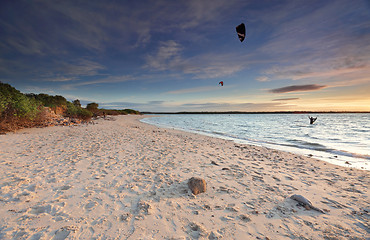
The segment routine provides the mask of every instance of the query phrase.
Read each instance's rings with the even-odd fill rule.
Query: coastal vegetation
[[[97,103],[91,103],[87,104],[86,108],[82,108],[80,101],[77,99],[71,102],[62,96],[57,95],[53,96],[44,93],[36,94],[32,93],[24,94],[10,85],[5,83],[0,82],[0,133],[11,131],[21,128],[28,127],[42,126],[50,119],[50,113],[52,113],[56,116],[78,119],[83,121],[87,121],[94,117],[109,115],[141,114],[138,111],[130,109],[117,110],[107,109],[99,109]]]

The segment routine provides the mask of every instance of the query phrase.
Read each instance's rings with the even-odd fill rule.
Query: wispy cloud
[[[81,81],[81,78],[86,77],[95,77],[103,74],[100,72],[105,69],[105,66],[93,61],[85,59],[81,59],[69,60],[65,60],[57,59],[45,64],[37,69],[37,75],[35,76],[30,75],[29,77],[34,77],[35,81],[54,82],[64,82]]]
[[[180,103],[164,101],[150,101],[146,102],[115,102],[99,103],[99,106],[103,107],[116,108],[114,109],[133,108],[142,111],[172,112],[191,111],[251,111],[249,112],[258,111],[261,109],[266,109],[266,111],[276,111],[284,109],[285,105],[279,102],[273,103],[254,103],[252,102],[242,103],[212,102],[202,102],[184,103]]]
[[[123,75],[119,76],[110,76],[97,79],[93,80],[85,81],[81,80],[77,82],[73,83],[65,84],[61,86],[64,89],[74,89],[81,86],[93,85],[98,84],[102,84],[119,83],[128,81],[133,80],[135,80],[135,77],[130,75]]]
[[[259,76],[261,77],[257,77],[256,80],[262,82],[270,81],[269,80],[269,78],[265,76]]]
[[[283,93],[294,92],[311,91],[319,90],[326,87],[328,87],[324,85],[311,84],[307,85],[295,85],[279,88],[269,90],[270,92],[275,93]]]
[[[282,98],[278,99],[274,99],[271,101],[289,101],[298,100],[301,98]]]
[[[211,91],[214,91],[220,88],[218,87],[210,87],[206,86],[208,87],[203,87],[191,88],[176,90],[167,92],[167,94],[178,94],[195,93]]]
[[[341,76],[345,74],[352,79],[351,84],[355,85],[362,82],[364,76],[369,75],[370,63],[370,35],[368,31],[361,30],[369,27],[368,16],[368,8],[364,1],[351,2],[339,0],[334,6],[331,2],[322,2],[308,3],[303,6],[297,7],[298,2],[290,2],[289,4],[281,5],[274,10],[257,16],[262,17],[261,21],[267,21],[273,28],[267,30],[271,31],[270,39],[262,45],[256,51],[259,55],[263,55],[270,60],[270,64],[266,64],[267,68],[260,72],[271,80],[285,79],[285,80],[330,82],[341,81]],[[356,83],[354,76],[360,80]],[[352,18],[354,13],[356,13],[356,18]],[[305,11],[300,12],[300,9],[305,9]],[[357,73],[362,72],[361,76]]]
[[[240,58],[231,53],[207,53],[186,57],[183,55],[184,47],[178,43],[172,40],[161,42],[159,47],[155,53],[146,56],[146,64],[143,68],[160,71],[180,72],[182,74],[188,74],[197,79],[212,78],[217,78],[231,75],[242,70],[252,62],[250,61],[244,61],[245,57]]]
[[[157,52],[153,55],[148,55],[146,56],[146,60],[147,64],[143,67],[149,68],[152,68],[158,70],[169,70],[173,68],[181,62],[183,61],[181,57],[182,46],[174,41],[170,40],[165,42],[161,42]]]

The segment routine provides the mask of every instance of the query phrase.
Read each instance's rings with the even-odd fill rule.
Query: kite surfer
[[[312,124],[317,120],[317,116],[316,118],[308,116],[308,117],[310,120],[310,124]]]

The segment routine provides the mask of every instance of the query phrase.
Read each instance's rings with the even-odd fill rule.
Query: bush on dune
[[[67,108],[66,115],[69,117],[77,118],[85,120],[89,120],[92,116],[94,114],[90,111],[86,109],[82,108],[75,104],[68,102],[67,103]]]
[[[89,103],[88,105],[87,103],[86,109],[90,111],[91,112],[95,113],[99,111],[98,108],[99,105],[96,103]]]
[[[27,97],[31,99],[35,99],[37,101],[41,102],[43,106],[48,107],[58,114],[62,114],[66,111],[67,107],[67,103],[68,101],[63,97],[58,95],[54,96],[53,96],[46,94],[40,93],[42,94],[36,94],[30,93],[32,94],[26,94]]]
[[[135,110],[129,109],[118,110],[114,109],[99,109],[93,113],[95,113],[95,115],[101,116],[105,114],[106,115],[120,115],[137,114],[137,115],[141,114],[140,112]]]
[[[0,83],[0,130],[1,132],[13,130],[23,126],[35,125],[40,120],[43,107],[41,102],[31,98],[29,98],[13,87],[8,84]]]

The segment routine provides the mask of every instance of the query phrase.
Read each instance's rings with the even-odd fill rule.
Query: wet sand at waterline
[[[95,124],[28,129],[0,136],[0,239],[295,239],[366,239],[369,235],[369,194],[370,176],[369,171],[341,167],[303,156],[260,147],[239,144],[234,142],[170,129],[160,128],[140,122],[144,116],[118,116],[110,120],[98,119]],[[193,195],[186,184],[191,177],[202,177],[207,183],[207,192]],[[323,213],[297,205],[296,201],[290,198],[294,194],[299,194],[310,200],[314,206],[323,209]]]

